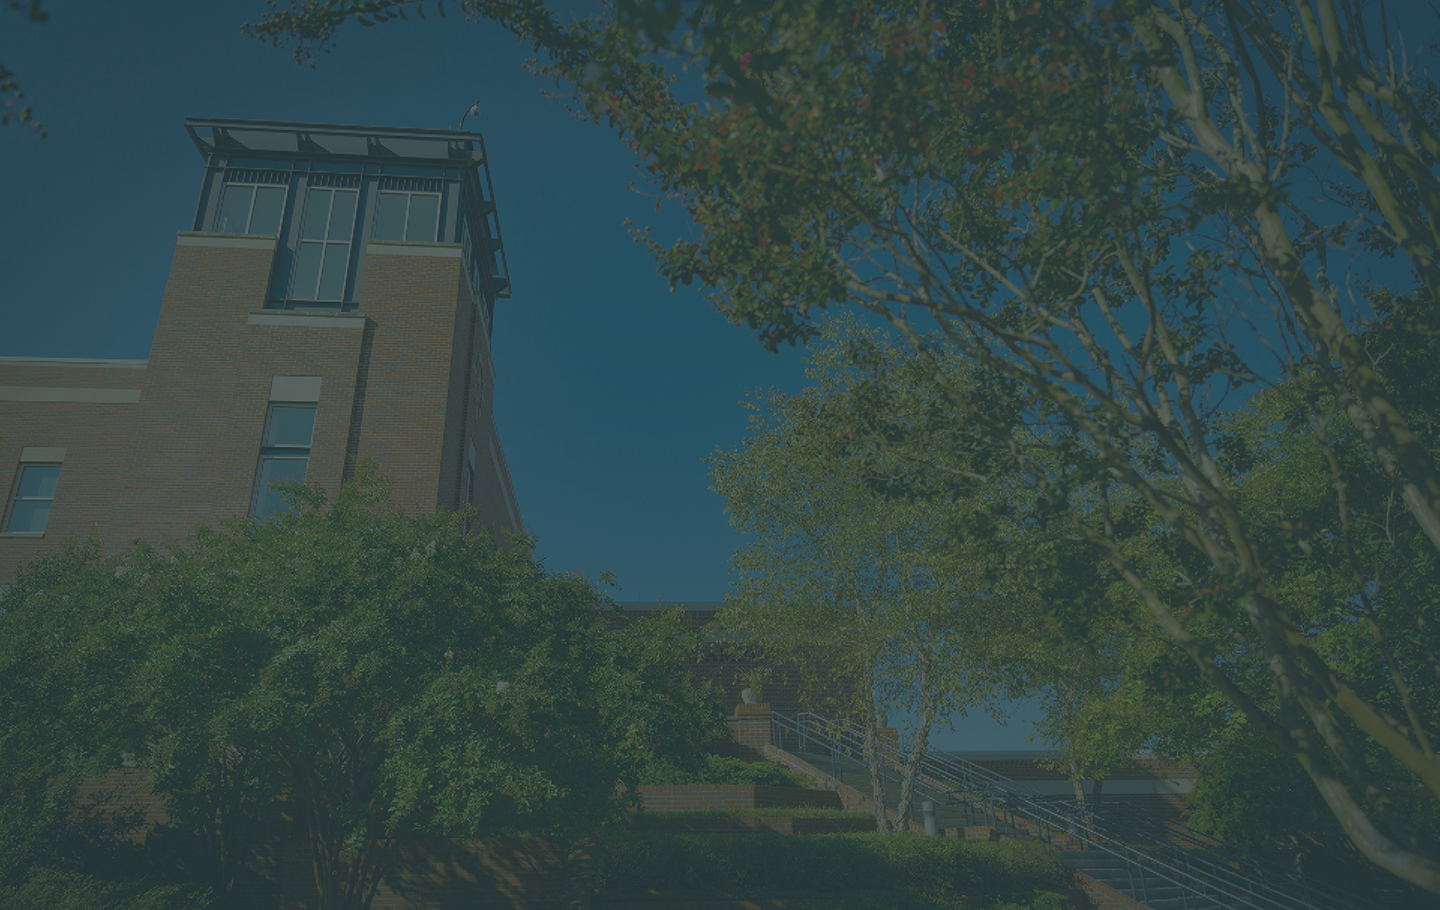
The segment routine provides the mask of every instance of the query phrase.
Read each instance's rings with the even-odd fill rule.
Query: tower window
[[[304,480],[307,472],[314,427],[316,406],[312,404],[294,404],[272,403],[269,409],[260,457],[251,514],[255,517],[263,519],[285,510],[286,506],[280,494],[272,485],[287,480]]]
[[[358,194],[354,189],[312,188],[307,193],[305,214],[292,282],[291,297],[298,300],[343,301],[351,238]]]
[[[374,239],[384,241],[417,241],[434,242],[438,235],[440,197],[438,193],[409,192],[388,190],[382,190],[379,194],[374,229]]]
[[[224,189],[215,230],[225,233],[257,234],[278,236],[287,187],[239,183],[227,183]]]
[[[11,501],[5,531],[11,533],[37,533],[45,530],[54,497],[61,465],[57,464],[21,464],[14,496]]]

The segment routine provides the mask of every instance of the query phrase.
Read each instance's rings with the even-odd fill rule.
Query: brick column
[[[739,757],[749,760],[763,760],[763,748],[772,742],[771,723],[771,707],[767,704],[742,704],[736,706],[733,716],[726,720],[735,735],[739,750]]]

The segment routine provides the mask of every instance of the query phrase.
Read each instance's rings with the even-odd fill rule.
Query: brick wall
[[[230,249],[191,245],[205,236],[182,233],[167,286],[135,424],[127,490],[119,508],[120,548],[137,539],[186,538],[195,527],[250,513],[272,381],[274,375],[319,376],[321,385],[307,477],[335,492],[342,476],[363,333],[351,319],[322,326],[251,324],[251,313],[263,309],[274,250]]]
[[[0,585],[12,578],[17,565],[31,560],[71,534],[84,539],[94,532],[107,542],[118,536],[115,500],[124,493],[129,474],[131,434],[139,404],[110,402],[41,402],[0,400],[0,504],[0,521],[11,500],[24,447],[65,448],[66,452],[46,530],[41,537],[0,535]],[[141,390],[147,370],[144,363],[67,363],[0,360],[0,387]]]
[[[452,436],[450,451],[446,450],[447,436],[455,433],[450,395],[458,384],[462,393],[464,379],[455,379],[457,300],[461,272],[459,260],[425,255],[385,255],[372,250],[367,254],[359,308],[376,323],[368,374],[364,420],[358,455],[378,462],[382,473],[396,479],[393,503],[407,512],[428,511],[454,502],[457,437]]]
[[[395,479],[394,503],[409,512],[455,508],[462,497],[468,440],[476,450],[476,503],[490,527],[518,527],[519,513],[492,415],[494,380],[487,334],[461,270],[458,244],[425,244],[366,255],[359,313],[335,317],[264,308],[276,249],[274,239],[180,232],[148,363],[71,363],[0,360],[0,386],[139,390],[139,403],[0,401],[0,492],[9,504],[23,447],[63,447],[68,451],[44,537],[0,537],[0,584],[10,579],[18,563],[31,560],[69,535],[99,534],[109,553],[141,540],[185,539],[196,527],[250,514],[272,378],[277,375],[321,378],[308,476],[333,494],[358,458],[374,459],[382,475]],[[476,352],[482,358],[481,409],[475,410],[472,371]]]

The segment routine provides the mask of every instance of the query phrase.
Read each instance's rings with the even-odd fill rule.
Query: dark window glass
[[[61,469],[61,465],[22,465],[14,497],[11,503],[5,530],[9,532],[43,532],[46,526]]]
[[[286,190],[282,187],[261,186],[256,188],[255,197],[248,233],[274,236],[278,235],[284,204]]]
[[[400,241],[405,239],[405,224],[408,198],[407,194],[386,192],[380,192],[378,201],[374,232],[375,239],[383,241]]]
[[[217,228],[218,232],[233,233],[247,233],[252,200],[255,187],[246,185],[229,185],[224,188]]]
[[[352,190],[335,190],[328,235],[328,240],[347,242],[350,238],[358,193]]]
[[[316,299],[317,285],[325,245],[321,243],[301,242],[296,260],[294,276],[293,298],[311,300]]]
[[[316,408],[312,405],[277,405],[271,405],[266,441],[266,446],[295,447],[309,448],[312,441]]]
[[[272,485],[287,480],[305,480],[317,406],[309,404],[270,404],[256,478],[252,516],[263,519],[286,509],[283,499]]]
[[[349,260],[349,243],[358,195],[356,190],[312,188],[307,193],[307,206],[302,229],[302,240],[295,263],[291,297],[298,300],[340,301],[344,299],[346,273]]]
[[[435,242],[437,234],[437,224],[439,208],[439,195],[415,194],[410,196],[410,200],[406,239],[412,241]]]
[[[345,271],[347,263],[347,245],[326,244],[325,256],[321,271],[319,285],[314,299],[324,301],[337,301],[343,298]]]
[[[306,240],[325,240],[330,214],[331,190],[313,188],[308,191],[306,210],[302,232],[302,238]]]
[[[257,481],[257,494],[253,513],[255,517],[263,519],[286,510],[286,505],[281,494],[273,485],[282,481],[295,480],[304,481],[308,465],[308,457],[280,456],[262,456]]]

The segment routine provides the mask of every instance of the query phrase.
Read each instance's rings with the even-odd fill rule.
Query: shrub
[[[1069,876],[1054,847],[1037,843],[993,843],[913,836],[892,837],[869,833],[797,837],[664,835],[646,832],[610,833],[598,840],[591,872],[597,894],[654,891],[710,891],[752,898],[774,890],[805,889],[832,891],[905,890],[933,894],[1000,895],[1031,894],[1037,888],[1060,892],[1069,886]]]
[[[641,785],[680,785],[695,784],[734,785],[751,784],[761,786],[812,788],[812,782],[803,774],[770,762],[754,762],[707,754],[703,765],[698,771],[688,772],[667,761],[656,762],[640,780]]]
[[[23,883],[14,887],[0,887],[0,905],[9,910],[210,910],[213,904],[212,892],[208,887],[191,884],[160,884],[146,880],[115,882],[100,880],[82,873],[46,868],[35,868],[30,871]]]

